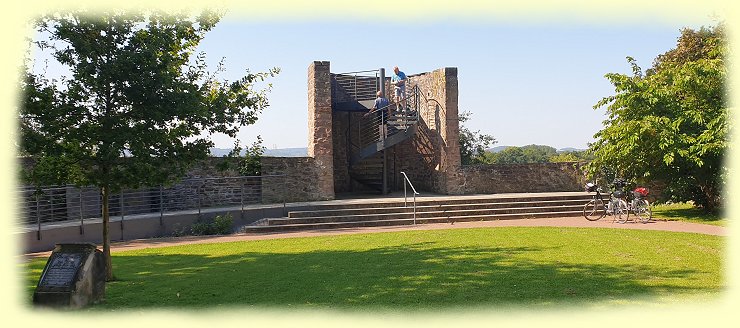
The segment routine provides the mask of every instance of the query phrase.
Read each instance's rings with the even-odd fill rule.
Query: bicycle
[[[612,215],[614,221],[622,222],[626,222],[629,214],[627,201],[615,196],[621,196],[621,191],[616,190],[609,195],[609,202],[606,203],[602,194],[602,189],[594,183],[586,183],[586,192],[596,192],[593,197],[588,203],[584,205],[583,214],[586,219],[590,221],[595,221],[599,220],[608,214]],[[624,221],[622,219],[624,216]]]
[[[648,223],[652,218],[652,213],[649,202],[646,198],[648,194],[648,190],[643,187],[638,187],[632,191],[632,198],[629,204],[629,211],[635,214],[639,218],[641,223]]]

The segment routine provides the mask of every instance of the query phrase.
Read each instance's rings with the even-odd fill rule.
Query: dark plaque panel
[[[82,263],[83,256],[86,257],[86,253],[55,253],[49,261],[49,264],[40,281],[38,286],[42,286],[52,288],[70,289],[76,280],[77,275]]]

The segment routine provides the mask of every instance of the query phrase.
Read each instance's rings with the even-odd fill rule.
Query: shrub
[[[233,220],[230,214],[220,215],[216,216],[213,220],[207,221],[196,221],[191,227],[191,234],[196,236],[203,235],[228,234],[232,232],[232,226]]]

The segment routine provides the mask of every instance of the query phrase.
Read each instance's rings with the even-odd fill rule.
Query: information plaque
[[[33,298],[34,304],[46,306],[79,308],[103,299],[105,286],[105,269],[102,254],[94,244],[84,243],[86,244],[58,244],[50,256],[38,282]]]

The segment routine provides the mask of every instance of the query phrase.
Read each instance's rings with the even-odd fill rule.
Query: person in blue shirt
[[[394,87],[394,97],[395,95],[394,102],[396,103],[397,109],[400,109],[401,103],[406,97],[406,93],[405,84],[407,79],[406,75],[396,66],[394,68],[394,74],[391,78],[391,83]]]
[[[367,112],[364,116],[367,116],[373,112],[380,111],[378,117],[382,116],[382,120],[378,119],[379,127],[379,136],[380,141],[384,140],[387,133],[386,124],[388,119],[388,115],[390,108],[389,106],[390,104],[388,100],[382,96],[382,92],[378,91],[376,94],[377,97],[371,110]]]

